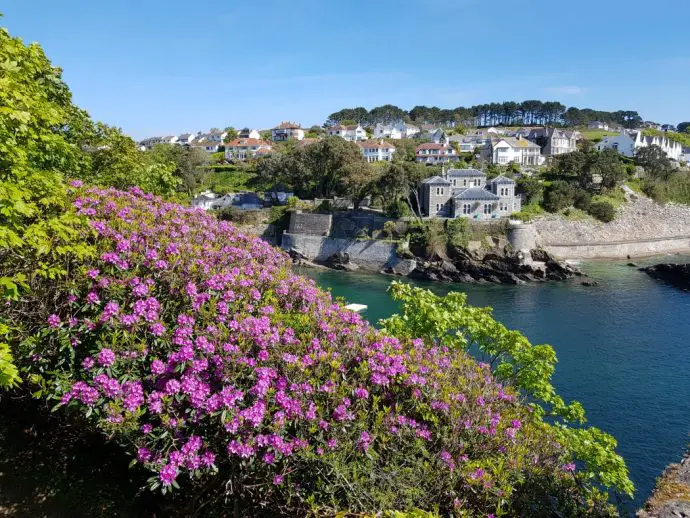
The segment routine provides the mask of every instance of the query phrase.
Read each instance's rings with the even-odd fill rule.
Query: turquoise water
[[[649,495],[657,477],[668,463],[678,461],[690,439],[690,294],[659,283],[636,269],[617,262],[582,263],[581,268],[600,285],[595,287],[583,287],[578,282],[539,284],[516,286],[445,284],[413,282],[440,294],[455,290],[466,292],[473,305],[493,307],[495,316],[507,326],[521,331],[534,343],[549,343],[555,348],[559,361],[554,379],[555,386],[565,398],[579,400],[585,406],[590,423],[613,434],[619,440],[619,451],[625,458],[638,491],[632,505],[639,506]],[[373,324],[397,310],[386,290],[392,278],[378,275],[352,274],[330,271],[305,270],[304,273],[349,302],[367,304],[366,316]],[[651,259],[645,263],[687,261],[688,257]]]

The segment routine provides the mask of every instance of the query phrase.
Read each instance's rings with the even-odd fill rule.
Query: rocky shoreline
[[[657,265],[641,268],[639,269],[652,277],[661,280],[682,290],[686,291],[690,291],[690,264],[657,264]]]
[[[414,279],[441,282],[477,283],[490,283],[514,285],[532,282],[561,281],[584,275],[580,270],[566,263],[560,262],[547,252],[540,249],[534,249],[528,252],[515,252],[506,247],[499,249],[469,251],[465,249],[455,251],[454,256],[432,260],[427,260],[412,256],[400,258],[398,262],[379,271],[378,273],[408,277]],[[303,266],[313,266],[343,271],[367,271],[350,258],[346,252],[337,252],[321,262],[312,261],[292,251],[291,255],[294,263]],[[582,281],[583,285],[595,285],[596,281]]]
[[[671,464],[665,469],[663,474],[659,479],[651,496],[646,503],[644,508],[637,513],[637,518],[685,518],[690,517],[690,450],[688,450],[681,461],[677,464]]]

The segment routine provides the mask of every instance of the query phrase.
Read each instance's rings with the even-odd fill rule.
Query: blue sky
[[[419,103],[449,108],[491,102],[528,99],[557,100],[567,105],[607,110],[636,109],[645,119],[674,124],[690,118],[690,0],[578,0],[574,2],[495,0],[276,0],[211,2],[135,0],[0,0],[0,25],[27,41],[39,41],[54,64],[62,67],[76,103],[101,120],[121,127],[136,138],[232,125],[267,128],[287,119],[300,121],[304,125],[321,124],[329,114],[344,107],[373,107],[390,102],[408,110]]]

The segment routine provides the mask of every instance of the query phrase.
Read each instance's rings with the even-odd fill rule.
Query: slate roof
[[[495,184],[516,184],[513,180],[502,175],[499,175],[499,176],[491,180],[490,183]]]
[[[450,169],[447,174],[451,177],[467,177],[486,176],[482,171],[475,169]]]
[[[450,185],[450,182],[447,180],[438,176],[433,176],[422,181],[423,184],[437,184]]]
[[[500,197],[481,187],[471,187],[453,196],[454,199],[459,200],[473,200],[492,201],[496,201],[500,200]]]

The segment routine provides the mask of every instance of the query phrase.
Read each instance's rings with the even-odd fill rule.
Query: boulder
[[[325,266],[336,270],[351,271],[355,271],[359,269],[359,266],[354,263],[350,260],[349,254],[344,252],[337,252],[328,257],[324,262]]]
[[[417,266],[417,261],[414,259],[400,259],[393,265],[386,269],[391,273],[397,275],[404,276],[408,276],[411,272],[415,270]]]
[[[649,267],[640,268],[640,270],[655,278],[663,281],[685,291],[690,291],[690,264],[659,264]]]

